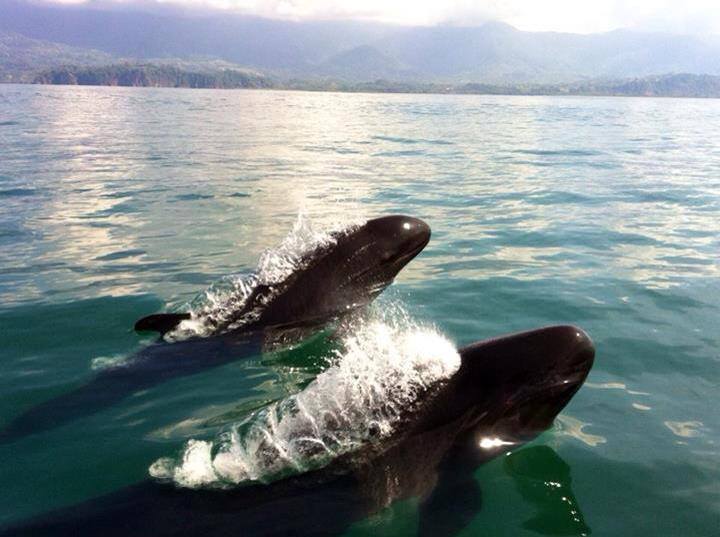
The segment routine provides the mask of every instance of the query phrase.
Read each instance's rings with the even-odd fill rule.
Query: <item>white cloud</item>
[[[462,24],[474,24],[491,19],[504,21],[520,29],[536,31],[557,31],[586,33],[606,31],[621,28],[631,28],[682,33],[720,34],[720,0],[548,0],[544,1],[526,0],[334,0],[154,0],[159,4],[172,4],[195,8],[220,8],[269,17],[304,20],[311,19],[358,19],[412,25],[430,25],[443,23]],[[110,3],[135,3],[148,0],[104,0]],[[50,0],[58,2],[76,4],[95,0]]]

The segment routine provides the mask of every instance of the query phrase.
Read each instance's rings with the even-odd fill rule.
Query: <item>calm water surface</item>
[[[90,379],[93,358],[125,356],[138,349],[143,340],[129,329],[139,316],[183,304],[225,274],[252,271],[262,250],[280,243],[301,210],[316,224],[400,212],[422,217],[434,228],[431,243],[402,273],[383,301],[401,301],[414,317],[434,323],[457,344],[550,323],[572,322],[586,329],[597,343],[597,363],[587,383],[549,431],[523,450],[481,466],[474,475],[482,490],[482,504],[464,535],[571,535],[589,531],[597,535],[718,535],[720,521],[720,100],[381,95],[240,91],[2,86],[0,91],[0,422]],[[146,390],[101,413],[0,448],[0,522],[17,520],[104,494],[146,478],[148,466],[158,457],[175,454],[187,438],[209,437],[256,405],[296,391],[308,376],[270,356],[260,356]],[[417,501],[397,503],[348,530],[352,535],[413,534],[417,527]],[[561,481],[563,496],[516,475],[514,457],[532,474],[550,471]],[[570,498],[585,524],[573,523],[565,498]]]

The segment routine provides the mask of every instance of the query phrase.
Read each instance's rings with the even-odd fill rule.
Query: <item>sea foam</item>
[[[253,482],[269,482],[285,476],[321,467],[339,456],[357,449],[369,442],[377,442],[393,433],[402,416],[419,402],[421,394],[436,383],[448,378],[459,368],[460,358],[453,344],[434,329],[417,325],[403,316],[390,320],[358,320],[353,330],[343,339],[341,347],[330,359],[331,366],[302,391],[255,412],[223,433],[214,441],[189,440],[178,458],[161,458],[150,467],[150,474],[158,479],[171,480],[183,487],[224,487]]]
[[[250,274],[235,274],[224,277],[193,300],[184,310],[190,312],[191,318],[180,323],[178,327],[164,336],[167,341],[176,341],[194,337],[205,337],[215,334],[218,326],[226,323],[232,315],[243,309],[248,299],[258,285],[268,285],[277,284],[302,267],[309,252],[335,244],[338,234],[348,232],[358,225],[357,222],[337,222],[320,229],[316,228],[304,214],[300,213],[290,232],[277,247],[266,250],[262,253],[256,270]],[[259,305],[231,323],[225,330],[232,330],[255,319],[261,310],[263,304]]]

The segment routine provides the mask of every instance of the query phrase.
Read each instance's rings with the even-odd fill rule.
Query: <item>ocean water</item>
[[[295,92],[51,87],[1,85],[0,100],[0,424],[27,409],[88,381],[96,364],[123,359],[149,341],[130,330],[137,317],[181,306],[227,274],[251,274],[263,252],[280,244],[301,215],[317,228],[397,212],[421,217],[431,225],[434,235],[424,252],[407,266],[375,307],[403,307],[416,321],[428,324],[458,345],[516,330],[569,321],[585,329],[597,344],[596,364],[587,382],[549,431],[524,448],[480,466],[473,476],[483,495],[462,535],[523,536],[529,535],[704,536],[720,534],[720,180],[720,101],[679,99],[336,94]],[[266,353],[141,391],[96,415],[0,447],[0,524],[18,521],[120,489],[147,478],[150,465],[161,457],[176,455],[188,439],[208,439],[261,406],[300,391],[322,369],[318,359],[329,351],[326,342],[313,340],[290,351]],[[418,527],[418,502],[400,501],[348,528],[346,535],[413,535]],[[562,494],[556,494],[539,475],[552,477]]]

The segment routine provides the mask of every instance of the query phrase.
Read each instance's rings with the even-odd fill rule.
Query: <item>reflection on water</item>
[[[568,436],[576,439],[591,447],[595,447],[608,441],[605,437],[584,432],[584,428],[592,424],[585,423],[578,419],[565,414],[561,414],[556,418],[555,429],[556,434],[563,436]]]
[[[588,124],[580,108],[541,98],[395,96],[252,92],[170,94],[161,90],[83,89],[10,87],[4,116],[18,119],[2,128],[5,183],[38,191],[31,200],[11,201],[12,212],[4,214],[3,223],[27,231],[21,240],[9,242],[2,264],[18,271],[31,259],[36,277],[27,277],[21,292],[0,289],[1,297],[15,301],[73,292],[126,294],[147,290],[186,294],[208,276],[247,265],[264,248],[279,241],[300,209],[319,221],[402,210],[413,211],[431,221],[441,237],[462,227],[462,242],[455,238],[407,271],[407,281],[420,281],[464,253],[458,277],[502,276],[534,280],[561,274],[575,278],[592,277],[600,267],[652,288],[666,288],[687,277],[717,277],[720,264],[711,261],[718,237],[711,231],[718,215],[718,176],[698,177],[720,160],[705,138],[697,139],[690,100],[682,116],[657,101],[595,100],[582,108],[600,124]],[[707,121],[720,121],[720,106],[702,104]],[[122,251],[137,251],[135,260],[107,258]],[[138,268],[149,272],[145,286],[131,277]],[[655,136],[656,132],[676,132],[671,141]],[[568,147],[565,134],[573,131],[573,143]],[[652,111],[653,122],[638,121]],[[623,121],[612,119],[620,111]]]
[[[686,421],[682,422],[678,421],[665,421],[664,424],[669,429],[677,436],[684,438],[692,438],[701,436],[704,426],[702,422],[698,421]]]
[[[595,383],[591,382],[587,382],[585,385],[586,387],[594,389],[610,389],[615,390],[615,389],[624,391],[632,395],[641,395],[645,396],[650,395],[649,393],[635,390],[631,390],[627,388],[626,384],[618,382]]]

